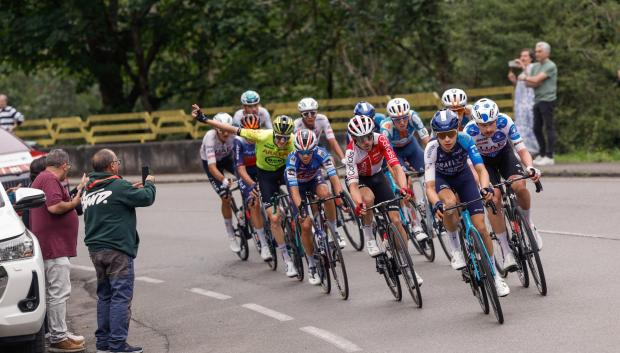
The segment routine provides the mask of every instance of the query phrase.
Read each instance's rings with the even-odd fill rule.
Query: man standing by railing
[[[24,120],[24,116],[13,107],[8,106],[8,97],[4,94],[0,94],[0,128],[1,128],[9,132],[11,132],[18,126],[22,124]]]

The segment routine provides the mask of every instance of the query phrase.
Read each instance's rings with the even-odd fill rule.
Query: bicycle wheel
[[[408,203],[408,207],[412,214],[408,217],[409,227],[409,235],[414,245],[420,254],[424,255],[428,261],[433,262],[435,258],[435,251],[433,241],[433,233],[431,229],[429,229],[426,219],[426,215],[424,211],[421,211],[419,207],[415,203],[410,200]],[[413,219],[417,219],[419,222],[423,232],[427,235],[427,238],[421,241],[417,241],[415,238],[415,233],[413,230]]]
[[[514,211],[506,209],[504,210],[505,214],[505,219],[510,226],[509,228],[511,237],[510,241],[514,256],[515,256],[517,267],[516,271],[520,282],[524,288],[529,287],[529,275],[527,269],[525,250],[523,239],[524,238],[523,229],[515,218]]]
[[[439,225],[439,223],[433,219],[433,223],[431,228],[434,236],[438,239],[442,249],[448,260],[451,261],[452,258],[451,251],[448,244],[447,233],[444,227]]]
[[[391,253],[385,252],[375,257],[377,272],[383,275],[389,290],[397,301],[402,301],[402,290],[399,277],[398,267]],[[373,227],[373,231],[377,244],[382,244],[382,240],[383,238],[379,231]]]
[[[332,277],[343,300],[347,300],[349,296],[349,290],[348,279],[344,259],[336,237],[326,223],[322,226],[327,230],[328,242],[328,250],[326,253]]]
[[[388,236],[390,247],[389,251],[392,251],[400,272],[404,278],[409,292],[414,302],[420,309],[422,306],[422,298],[419,285],[415,273],[413,263],[408,250],[407,244],[400,235],[396,226],[390,223],[388,226]]]
[[[470,232],[470,236],[474,242],[475,257],[480,259],[478,262],[479,266],[479,274],[490,303],[498,323],[503,324],[504,320],[503,313],[497,292],[495,286],[493,274],[490,259],[479,234],[472,229]]]
[[[346,236],[354,249],[358,251],[362,250],[364,246],[362,226],[361,220],[353,214],[355,207],[348,193],[345,190],[344,194],[345,196],[342,200],[344,204],[349,210],[349,212],[345,212],[342,205],[337,208],[338,226],[341,226]]]
[[[249,255],[249,251],[247,238],[247,234],[245,228],[244,218],[239,218],[243,216],[242,212],[237,206],[234,197],[230,194],[231,204],[230,204],[233,215],[232,219],[233,223],[233,229],[235,237],[238,239],[240,250],[236,253],[242,261],[246,261]]]
[[[540,258],[539,251],[533,232],[529,224],[524,219],[520,210],[517,210],[516,215],[524,234],[523,238],[524,250],[525,256],[531,273],[538,290],[541,295],[546,296],[547,292],[547,285],[542,262]]]
[[[483,284],[481,280],[480,271],[481,266],[480,261],[477,256],[471,256],[471,254],[475,254],[474,248],[472,242],[466,242],[464,236],[464,230],[460,229],[459,234],[463,255],[466,260],[466,268],[462,271],[463,279],[469,284],[473,294],[476,298],[484,314],[489,314],[490,310],[488,297]]]
[[[319,256],[319,260],[317,266],[317,274],[319,275],[320,281],[321,286],[324,293],[329,294],[331,291],[331,283],[329,267],[329,260],[325,254],[321,253]],[[319,245],[316,242],[315,245]]]
[[[502,264],[504,260],[504,252],[500,242],[495,233],[491,233],[492,240],[493,246],[494,252],[493,250],[494,256],[493,254],[495,261],[495,267],[498,273],[504,278],[506,278],[509,272],[502,269],[500,264]]]
[[[297,231],[298,229],[295,225],[295,221],[287,216],[283,220],[283,228],[285,235],[285,240],[289,254],[294,264],[297,271],[297,278],[299,281],[303,281],[304,277],[303,256],[300,248],[296,240],[297,238]]]

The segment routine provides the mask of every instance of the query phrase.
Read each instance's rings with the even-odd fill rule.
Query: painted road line
[[[596,238],[600,239],[615,240],[617,241],[620,240],[619,238],[615,238],[610,236],[593,234],[578,233],[572,232],[563,231],[549,230],[544,230],[540,229],[537,231],[544,233],[552,234],[565,235],[579,237]]]
[[[144,276],[140,276],[135,278],[136,281],[140,281],[148,283],[157,284],[163,283],[165,281],[157,279]]]
[[[246,303],[248,304],[243,304],[242,307],[262,314],[273,318],[280,321],[288,321],[293,320],[293,318],[287,315],[273,310],[253,303]]]
[[[221,300],[226,300],[231,298],[232,297],[221,293],[210,291],[199,288],[192,288],[188,290],[193,293],[213,298]]]
[[[346,352],[357,352],[362,350],[362,349],[350,341],[343,338],[328,331],[318,328],[311,326],[307,326],[305,327],[301,327],[300,330],[323,340],[333,345]]]
[[[71,268],[81,270],[93,272],[95,272],[95,268],[90,266],[86,266],[74,264],[71,264]]]

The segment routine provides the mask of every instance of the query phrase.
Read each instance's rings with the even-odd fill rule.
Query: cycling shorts
[[[409,164],[416,171],[420,172],[424,170],[424,152],[415,138],[409,143],[402,147],[395,147],[393,148],[396,154],[403,169],[407,170]]]
[[[476,199],[480,197],[480,193],[475,179],[469,167],[464,170],[464,171],[456,175],[452,176],[445,175],[440,173],[436,173],[435,180],[435,189],[437,193],[444,189],[452,189],[458,196],[461,202],[468,202]],[[472,215],[484,213],[483,202],[479,200],[468,205],[467,208]]]
[[[326,184],[326,182],[322,174],[323,173],[318,173],[316,177],[307,182],[299,183],[298,186],[299,193],[302,200],[306,199],[307,192],[311,197],[316,195],[316,191],[317,187],[321,184]],[[296,207],[293,206],[292,208],[293,216],[297,216],[298,211]],[[290,194],[290,187],[289,189],[289,196]]]
[[[280,186],[286,185],[285,174],[285,166],[284,166],[275,171],[268,171],[260,169],[257,169],[257,176],[260,189],[261,200],[265,209],[272,207],[272,197],[280,190]]]
[[[370,176],[359,176],[359,189],[366,187],[372,191],[374,195],[374,203],[375,205],[385,201],[391,200],[395,198],[394,193],[387,178],[383,172],[379,172],[374,175]],[[399,207],[398,203],[393,203],[387,208],[391,211],[398,211]]]
[[[209,171],[208,166],[208,161],[202,160],[203,167],[213,188],[220,197],[223,197],[228,192],[228,188],[222,188],[222,182],[216,179]],[[222,159],[216,162],[216,168],[223,174],[225,170],[234,175],[235,171],[232,155]]]
[[[493,184],[498,184],[502,178],[506,180],[513,175],[523,175],[524,171],[521,163],[518,159],[509,145],[506,145],[495,157],[488,157],[482,156],[484,164],[489,175],[490,181]]]
[[[242,195],[244,201],[247,201],[250,196],[251,190],[252,192],[251,185],[247,183],[239,176],[236,177],[238,177],[238,181],[239,189]],[[246,167],[246,171],[250,177],[254,182],[257,182],[257,168],[255,167]]]

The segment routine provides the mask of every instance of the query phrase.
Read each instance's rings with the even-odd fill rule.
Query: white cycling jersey
[[[207,161],[208,164],[213,164],[227,157],[232,157],[234,149],[234,143],[236,135],[230,133],[226,141],[221,141],[217,135],[217,131],[214,129],[207,131],[202,142],[200,150],[200,155],[202,160]]]
[[[504,114],[500,113],[496,121],[497,130],[492,136],[487,137],[482,134],[475,121],[471,120],[465,127],[464,130],[468,135],[472,137],[481,155],[488,157],[495,157],[508,143],[510,141],[517,152],[525,148],[525,145],[521,136],[518,131],[516,126],[511,118]]]
[[[317,114],[315,121],[314,127],[315,128],[311,129],[319,140],[324,131],[327,139],[334,139],[335,137],[334,133],[328,119],[325,115],[321,114]],[[299,118],[294,121],[294,133],[302,129],[309,129],[304,123],[302,118]]]
[[[258,115],[260,123],[260,129],[272,129],[272,123],[269,111],[262,106],[258,108]],[[240,127],[241,121],[244,115],[244,109],[240,109],[236,111],[233,117],[233,125]]]

